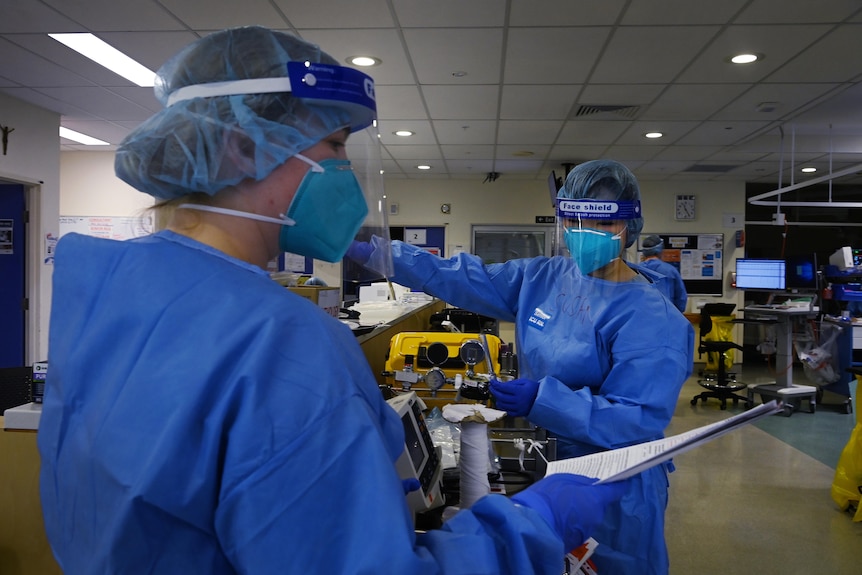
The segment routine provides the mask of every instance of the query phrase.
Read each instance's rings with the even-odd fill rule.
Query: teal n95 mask
[[[564,234],[566,246],[582,273],[588,274],[605,266],[619,257],[622,248],[621,243],[621,234],[614,234],[610,232],[588,228],[566,228]]]
[[[368,206],[364,194],[348,160],[329,159],[316,162],[300,154],[294,155],[311,166],[298,187],[286,214],[282,214],[277,218],[236,210],[200,204],[181,204],[177,208],[211,212],[281,225],[279,240],[279,248],[284,251],[333,263],[341,260],[368,215]]]
[[[286,214],[294,223],[282,225],[278,246],[284,251],[335,263],[341,260],[368,215],[368,207],[361,187],[352,169],[350,162],[346,160],[330,159],[315,162],[300,154],[294,156],[312,166],[301,182]]]

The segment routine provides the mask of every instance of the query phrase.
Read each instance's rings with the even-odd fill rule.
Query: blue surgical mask
[[[280,224],[279,249],[285,251],[334,263],[342,260],[368,213],[368,207],[362,189],[347,160],[329,159],[316,162],[296,153],[298,158],[312,166],[301,182],[288,209],[288,215],[280,214],[279,218],[213,206],[193,204],[181,204],[178,208],[198,210]]]
[[[281,250],[330,262],[337,262],[342,259],[368,214],[368,207],[362,189],[347,160],[329,159],[317,163],[297,153],[297,158],[313,166],[306,174],[299,186],[286,215],[295,224],[282,226],[278,243]]]
[[[610,232],[589,228],[566,228],[564,239],[571,256],[576,262],[582,273],[587,274],[603,267],[619,257],[622,248],[621,243],[621,234],[614,234]]]

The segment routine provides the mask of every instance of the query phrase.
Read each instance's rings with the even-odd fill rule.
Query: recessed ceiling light
[[[801,172],[806,173],[813,173],[817,171],[818,170],[814,167],[803,167],[802,169],[801,167]]]
[[[752,63],[762,58],[763,56],[758,54],[750,53],[741,53],[733,56],[729,58],[730,62],[737,64],[747,64]]]
[[[156,73],[150,70],[90,33],[65,33],[63,34],[49,34],[50,37],[110,70],[142,87],[154,87]]]
[[[532,157],[534,154],[534,152],[527,150],[519,150],[521,151],[516,151],[512,153],[512,156],[517,157]]]
[[[99,146],[106,145],[110,145],[110,143],[103,141],[81,133],[62,127],[59,128],[59,133],[60,137],[77,142],[81,144]]]
[[[413,132],[409,130],[398,130],[392,133],[395,135],[401,137],[408,137],[414,135],[414,132]]]
[[[432,166],[428,165],[416,165],[417,169],[422,170],[430,170]]]
[[[651,139],[655,139],[663,137],[663,133],[659,132],[649,132],[643,135],[646,136],[644,137]]]
[[[351,56],[347,61],[352,64],[357,66],[364,67],[370,67],[379,65],[383,62],[379,59],[374,57],[368,56]]]

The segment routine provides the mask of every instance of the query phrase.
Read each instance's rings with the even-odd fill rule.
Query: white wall
[[[110,152],[85,152],[76,151],[61,153],[61,176],[60,215],[67,216],[137,216],[142,211],[153,205],[153,197],[138,191],[117,178],[114,173],[114,154]]]
[[[0,181],[24,185],[26,201],[30,214],[27,237],[26,276],[26,287],[30,305],[27,317],[25,351],[27,364],[47,358],[47,343],[50,308],[52,266],[44,261],[45,239],[49,233],[56,235],[58,226],[60,177],[59,115],[0,93],[0,124],[14,130],[9,132],[6,156],[0,152]]]

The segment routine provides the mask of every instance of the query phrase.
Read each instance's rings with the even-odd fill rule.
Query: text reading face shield
[[[603,268],[621,256],[623,248],[625,221],[640,217],[640,201],[625,201],[558,198],[557,203],[557,241],[561,254],[570,256],[577,264],[582,274],[590,274]]]

